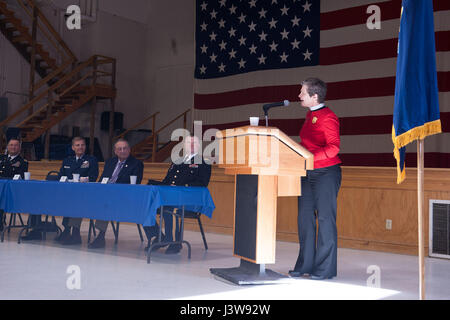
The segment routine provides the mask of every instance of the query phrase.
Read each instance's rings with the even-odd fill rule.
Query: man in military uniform
[[[28,162],[20,156],[21,148],[21,141],[17,138],[13,138],[9,140],[7,146],[7,150],[6,154],[0,155],[0,178],[12,179],[15,175],[19,174],[23,180],[24,176],[24,173],[28,171]],[[3,228],[3,210],[0,209],[0,232]]]
[[[206,187],[208,186],[211,174],[211,166],[208,160],[203,158],[199,153],[200,147],[200,142],[197,136],[189,136],[185,138],[184,145],[184,149],[185,155],[182,162],[178,164],[172,163],[168,170],[166,176],[162,182],[153,180],[149,180],[148,184],[161,185],[184,186],[188,187],[191,186]],[[173,241],[173,222],[172,213],[176,212],[177,208],[171,207],[164,207],[163,215],[165,227],[165,233],[163,241],[168,242]],[[159,232],[159,226],[157,225],[149,227],[144,227],[144,230],[150,244],[151,238],[157,236]],[[181,244],[171,244],[167,249],[165,253],[168,254],[173,254],[178,253],[181,249]],[[179,223],[177,218],[176,225],[176,229],[175,233],[176,241],[179,241]]]
[[[74,155],[65,158],[60,169],[60,177],[65,176],[69,179],[73,179],[73,174],[80,174],[80,182],[96,182],[99,172],[97,159],[94,156],[85,154],[86,150],[86,143],[84,138],[80,137],[76,137],[72,139],[72,150],[74,151]],[[64,230],[55,240],[64,245],[70,245],[81,244],[80,228],[82,220],[82,218],[74,218],[64,217],[62,223]]]
[[[93,156],[85,154],[86,148],[85,138],[80,137],[76,137],[72,139],[72,150],[74,151],[75,155],[65,158],[60,169],[60,176],[67,176],[68,179],[73,179],[73,174],[76,173],[80,174],[80,182],[96,181],[98,174],[98,164],[97,159]],[[80,218],[74,218],[64,217],[62,223],[64,230],[55,240],[65,245],[76,244],[81,244],[80,227],[82,219]],[[22,237],[22,240],[42,240],[42,232],[37,230],[32,230],[27,235]],[[31,217],[35,219],[40,218],[39,214]],[[72,229],[72,235],[71,232],[71,227]]]

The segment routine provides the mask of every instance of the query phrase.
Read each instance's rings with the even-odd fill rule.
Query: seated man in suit
[[[128,142],[123,139],[119,139],[114,146],[114,151],[116,156],[106,161],[105,163],[103,172],[100,178],[100,182],[104,178],[109,178],[108,183],[113,183],[130,184],[130,176],[137,176],[136,184],[140,184],[143,176],[143,162],[130,155],[131,149]],[[93,242],[89,244],[88,248],[103,248],[105,245],[105,235],[109,221],[96,220],[95,227],[99,230],[99,234]]]
[[[73,174],[80,174],[80,182],[96,182],[99,174],[98,163],[97,159],[94,156],[85,154],[86,150],[86,142],[84,138],[80,137],[76,137],[72,139],[72,149],[75,154],[64,159],[60,171],[60,177],[65,176],[69,179],[73,179]],[[65,229],[55,240],[64,245],[68,245],[81,244],[80,228],[82,219],[80,218],[74,218],[64,217],[62,224]]]
[[[172,163],[168,170],[166,176],[162,182],[151,180],[149,180],[148,184],[159,184],[177,186],[195,186],[204,187],[208,186],[211,174],[211,166],[207,160],[203,159],[199,153],[200,147],[200,142],[197,136],[187,136],[184,141],[184,156],[183,161],[179,164]],[[165,227],[165,233],[163,241],[166,242],[173,241],[173,220],[172,213],[176,212],[177,208],[169,207],[164,207],[163,215]],[[143,227],[150,245],[152,237],[156,237],[159,232],[159,225]],[[165,253],[168,254],[173,254],[178,253],[181,249],[181,244],[171,244],[167,249]],[[179,241],[179,224],[177,218],[175,234],[176,241]],[[155,247],[156,250],[161,247]]]
[[[7,147],[6,154],[0,155],[0,178],[12,179],[16,174],[20,175],[23,180],[24,177],[24,172],[28,172],[28,162],[20,156],[21,148],[21,141],[17,138],[11,138],[8,142]],[[4,230],[3,229],[3,210],[0,209],[0,231]],[[33,218],[33,223],[37,223],[37,218]]]

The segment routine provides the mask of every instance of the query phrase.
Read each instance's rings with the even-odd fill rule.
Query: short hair
[[[20,146],[22,142],[20,138],[18,137],[12,137],[8,140],[7,145],[13,140],[18,141]]]
[[[129,142],[125,139],[123,138],[118,139],[116,142],[115,142],[113,146],[114,148],[115,150],[115,148],[117,144],[117,143],[121,142],[125,142],[128,146],[129,148],[130,146]]]
[[[76,141],[83,141],[86,145],[86,141],[85,138],[78,136],[76,138],[75,136],[72,140],[72,145],[74,145]]]
[[[306,78],[301,84],[302,86],[305,85],[307,86],[307,93],[311,96],[317,94],[319,103],[323,103],[325,100],[326,95],[327,91],[327,86],[325,82],[320,79],[316,78]]]

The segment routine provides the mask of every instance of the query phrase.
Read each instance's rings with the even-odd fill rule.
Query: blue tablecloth
[[[113,221],[137,223],[146,226],[155,225],[157,209],[162,206],[169,206],[180,207],[184,204],[185,210],[201,212],[210,218],[215,207],[208,189],[204,187],[187,187],[111,184],[89,183],[78,183],[46,181],[0,180],[0,209],[13,213],[47,214],[56,216],[77,217]]]

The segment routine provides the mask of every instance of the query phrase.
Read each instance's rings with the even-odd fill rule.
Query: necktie
[[[125,162],[125,161],[121,162],[118,162],[109,182],[110,183],[115,183],[117,180],[119,174]]]

